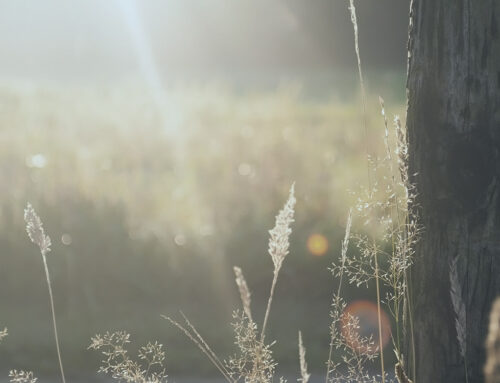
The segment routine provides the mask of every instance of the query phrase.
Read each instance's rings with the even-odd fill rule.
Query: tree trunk
[[[500,0],[412,0],[410,17],[408,79],[408,109],[407,120],[410,172],[418,194],[414,208],[424,228],[411,277],[416,348],[416,381],[423,383],[466,382],[465,370],[470,383],[483,381],[484,347],[491,304],[500,291],[500,49]],[[455,324],[456,315],[450,296],[450,263],[457,258],[458,294],[465,306],[465,324],[466,356],[462,357]]]

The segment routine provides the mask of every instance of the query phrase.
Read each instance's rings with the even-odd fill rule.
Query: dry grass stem
[[[230,377],[229,371],[227,371],[224,365],[213,351],[204,340],[201,336],[198,331],[195,330],[193,325],[188,321],[185,315],[181,313],[186,322],[187,327],[185,327],[176,321],[169,317],[161,315],[163,318],[167,320],[180,330],[189,339],[204,353],[211,362],[219,371],[228,382],[232,383],[234,382]]]
[[[56,347],[62,381],[65,383],[65,378],[59,343],[53,296],[50,276],[47,263],[46,254],[50,251],[51,241],[49,236],[45,235],[42,222],[29,202],[24,212],[24,218],[26,225],[26,230],[28,235],[32,242],[36,244],[39,248],[42,256],[48,288],[49,294],[53,325]]]

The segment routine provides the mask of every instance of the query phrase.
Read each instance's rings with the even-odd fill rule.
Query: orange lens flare
[[[378,320],[377,305],[369,301],[360,300],[352,303],[347,306],[342,315],[341,322],[341,332],[346,342],[351,348],[357,352],[367,354],[373,354],[379,352],[379,341]],[[391,327],[389,318],[385,311],[381,309],[382,345],[384,347],[388,344],[391,334]],[[369,341],[371,336],[372,342]]]
[[[329,247],[329,245],[328,241],[326,237],[320,234],[313,234],[311,235],[310,235],[307,241],[307,247],[310,253],[316,256],[321,256],[325,255]]]

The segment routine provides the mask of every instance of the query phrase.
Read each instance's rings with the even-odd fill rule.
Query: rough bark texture
[[[410,16],[407,125],[410,154],[410,172],[419,194],[417,201],[419,216],[425,230],[417,250],[416,262],[411,275],[414,318],[416,337],[416,380],[421,383],[440,382],[465,382],[464,361],[460,353],[455,324],[455,315],[450,296],[450,262],[458,256],[458,278],[466,308],[466,359],[469,383],[482,382],[489,312],[494,299],[500,292],[500,26],[500,0],[412,0]]]

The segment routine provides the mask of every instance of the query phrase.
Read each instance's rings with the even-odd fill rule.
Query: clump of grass
[[[266,344],[260,339],[256,323],[250,320],[246,315],[236,311],[233,315],[234,322],[232,324],[235,336],[235,344],[239,350],[224,363],[227,369],[230,377],[233,382],[257,383],[271,383],[274,377],[276,362],[274,361],[271,348],[274,343]]]
[[[39,247],[45,271],[50,301],[54,334],[59,365],[60,372],[63,383],[65,383],[65,378],[59,343],[55,312],[53,295],[49,271],[48,268],[46,254],[50,252],[51,242],[50,237],[45,234],[42,221],[41,220],[29,202],[24,212],[24,218],[26,225],[26,231],[31,241]]]
[[[237,382],[254,383],[272,383],[274,376],[276,363],[273,358],[271,347],[275,343],[265,344],[265,332],[272,304],[273,296],[279,273],[284,260],[289,253],[289,237],[292,231],[290,226],[294,219],[294,210],[296,202],[294,184],[290,189],[288,198],[283,208],[277,215],[274,228],[270,230],[269,252],[273,265],[273,276],[266,310],[260,334],[256,323],[253,319],[250,306],[251,300],[251,294],[241,269],[237,267],[234,268],[236,280],[243,306],[243,311],[234,311],[233,316],[234,321],[232,325],[235,335],[235,344],[239,351],[223,363],[188,319],[182,314],[186,325],[182,325],[169,317],[163,317],[168,320],[182,332],[202,351],[228,382],[233,383]]]
[[[369,163],[370,169],[376,177],[367,188],[361,190],[355,210],[357,216],[368,229],[369,234],[354,233],[352,237],[358,249],[358,253],[347,256],[348,236],[350,232],[350,217],[346,231],[346,235],[339,260],[333,262],[332,272],[340,281],[338,290],[333,299],[332,319],[338,326],[339,316],[345,305],[340,296],[341,285],[344,277],[351,284],[368,287],[372,281],[376,284],[379,343],[376,350],[381,359],[381,376],[382,382],[386,381],[382,358],[382,346],[381,303],[385,306],[395,321],[395,330],[391,336],[394,351],[399,362],[399,370],[403,369],[403,362],[402,344],[404,339],[409,339],[412,346],[410,351],[412,360],[415,356],[411,300],[409,291],[408,274],[414,258],[416,245],[422,229],[409,207],[415,202],[415,187],[409,183],[408,168],[408,151],[405,134],[398,116],[394,118],[394,128],[390,129],[385,109],[384,100],[380,98],[381,111],[385,129],[384,134],[385,156],[381,158],[373,157]],[[381,285],[385,286],[388,291],[384,298],[380,296]],[[327,383],[330,375],[331,354],[327,363]],[[331,328],[331,338],[337,337],[336,328]]]
[[[98,372],[109,375],[114,379],[120,382],[135,383],[167,383],[167,377],[164,366],[165,358],[165,354],[162,344],[150,342],[140,348],[138,352],[138,361],[131,359],[125,346],[130,343],[130,334],[123,331],[110,333],[108,332],[103,335],[97,335],[91,339],[90,349],[101,351],[104,358]]]
[[[369,373],[367,366],[368,363],[376,359],[379,355],[379,348],[375,343],[372,336],[368,337],[359,336],[359,318],[345,312],[347,304],[341,294],[344,274],[348,274],[348,266],[350,263],[347,253],[350,239],[350,235],[352,220],[352,211],[349,211],[346,227],[340,258],[340,264],[333,267],[332,271],[339,279],[339,284],[337,290],[333,293],[330,315],[331,320],[330,327],[330,344],[325,381],[327,383],[354,382],[373,382],[382,376],[374,376]],[[334,351],[342,355],[341,362],[333,362]],[[340,367],[344,367],[346,371],[342,372]],[[385,372],[383,372],[385,380]]]

